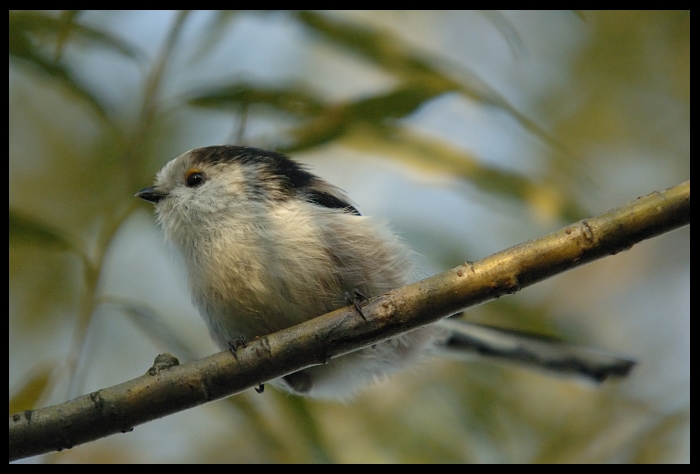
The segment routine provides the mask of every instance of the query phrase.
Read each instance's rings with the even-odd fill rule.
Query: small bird
[[[157,174],[154,185],[141,190],[135,195],[154,204],[158,224],[181,258],[186,268],[192,299],[209,328],[211,336],[222,350],[300,323],[349,304],[358,304],[353,298],[371,298],[413,282],[412,249],[381,219],[361,215],[344,192],[308,171],[306,167],[280,153],[242,146],[212,146],[191,150],[168,162]],[[318,398],[348,399],[365,385],[405,368],[431,353],[455,355],[473,353],[524,363],[560,372],[575,373],[600,381],[612,375],[625,376],[635,364],[631,360],[562,343],[450,318],[270,382],[291,393]]]

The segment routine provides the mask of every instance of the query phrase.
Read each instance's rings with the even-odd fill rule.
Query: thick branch
[[[363,310],[366,320],[358,316],[353,308],[343,308],[282,331],[253,341],[238,350],[235,358],[226,351],[180,366],[175,359],[162,358],[142,377],[50,407],[11,415],[9,420],[10,460],[68,448],[115,433],[129,431],[136,425],[182,410],[232,395],[262,383],[370,345],[433,322],[459,311],[517,291],[544,279],[600,258],[627,250],[636,243],[690,223],[690,181],[660,193],[656,192],[597,217],[589,218],[537,239],[520,244],[473,263],[465,263],[451,270],[374,298]]]

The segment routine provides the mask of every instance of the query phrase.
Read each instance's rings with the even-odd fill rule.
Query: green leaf
[[[10,414],[18,413],[23,411],[32,409],[36,407],[37,402],[50,384],[50,377],[54,368],[53,364],[45,364],[38,369],[34,369],[33,375],[26,380],[17,390],[15,394],[9,398],[9,410]]]
[[[36,40],[43,40],[47,37],[55,37],[58,52],[62,49],[68,39],[73,38],[93,47],[105,48],[134,60],[145,63],[147,59],[146,54],[134,46],[119,38],[104,31],[80,24],[75,21],[80,11],[67,10],[63,12],[56,18],[45,13],[34,11],[19,11],[11,12],[9,17],[10,39],[19,36],[31,37]],[[57,59],[61,54],[57,54]]]
[[[301,116],[314,116],[322,110],[324,106],[323,102],[313,94],[301,87],[269,88],[257,87],[245,82],[234,82],[234,83],[202,89],[192,94],[188,100],[189,104],[196,107],[216,109],[240,110],[242,106],[255,105],[268,106],[278,110]]]
[[[9,214],[9,240],[11,245],[32,245],[60,251],[69,250],[74,250],[74,247],[67,235],[63,232],[50,226],[39,220],[25,215],[15,210],[10,209]]]
[[[447,91],[436,84],[432,88],[423,84],[411,83],[406,83],[389,92],[360,100],[332,105],[317,113],[314,119],[292,131],[295,142],[281,150],[289,152],[298,151],[323,144],[331,140],[340,138],[348,129],[365,124],[371,124],[380,125],[391,119],[399,119],[409,116],[425,103],[440,94]]]

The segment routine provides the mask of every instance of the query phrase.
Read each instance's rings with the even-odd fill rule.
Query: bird
[[[344,306],[353,305],[362,316],[359,300],[375,297],[412,282],[415,278],[414,251],[393,231],[385,219],[361,215],[357,207],[342,190],[309,171],[308,167],[281,153],[247,146],[219,145],[192,149],[166,163],[156,176],[154,184],[137,192],[136,196],[155,205],[156,221],[186,270],[192,300],[207,325],[212,339],[222,350],[235,349],[237,344],[282,330]],[[628,374],[636,362],[630,359],[520,332],[478,324],[452,317],[269,382],[275,387],[291,393],[314,398],[347,400],[367,385],[402,370],[434,354],[461,357],[474,354],[524,364],[561,373],[572,373],[597,381]]]

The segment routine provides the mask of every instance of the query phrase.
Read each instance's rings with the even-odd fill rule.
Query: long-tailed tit
[[[167,163],[157,175],[154,185],[138,192],[136,196],[155,204],[156,217],[168,241],[176,248],[186,268],[193,301],[203,317],[215,342],[224,350],[234,341],[250,340],[294,325],[348,304],[347,295],[359,294],[370,298],[412,282],[411,249],[380,219],[362,216],[345,194],[339,189],[306,170],[304,166],[279,153],[238,146],[210,146],[189,151]],[[610,375],[625,375],[635,363],[625,359],[559,343],[552,343],[511,332],[450,319],[422,328],[271,382],[293,393],[323,398],[346,398],[366,384],[410,365],[427,352],[435,350],[478,353],[531,364],[558,371],[579,373],[600,381]]]

